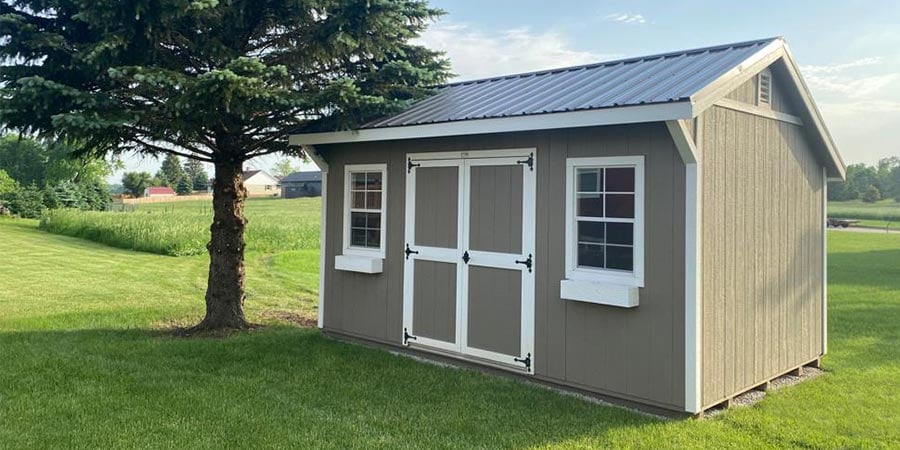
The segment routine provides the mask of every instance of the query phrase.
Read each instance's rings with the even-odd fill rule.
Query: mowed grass
[[[826,375],[800,385],[775,391],[754,407],[736,408],[714,418],[701,420],[663,420],[592,403],[500,377],[467,370],[443,368],[374,349],[330,340],[317,331],[277,320],[274,312],[304,314],[314,313],[317,252],[294,250],[277,254],[254,253],[248,257],[248,316],[267,327],[227,338],[173,338],[159,329],[173,322],[188,323],[201,317],[206,265],[204,256],[174,258],[116,249],[83,240],[40,232],[33,221],[0,220],[0,407],[0,447],[15,448],[741,448],[898,448],[900,437],[900,235],[829,233],[830,309],[829,353],[824,360]]]
[[[74,210],[55,210],[48,213],[41,219],[40,228],[49,232],[91,240],[115,247],[173,256],[183,256],[205,254],[213,214],[210,201],[187,201],[137,205],[135,210],[127,212],[94,212]],[[251,198],[246,202],[245,213],[248,223],[245,237],[248,251],[273,252],[283,250],[317,249],[319,244],[320,198],[283,199],[273,198]]]

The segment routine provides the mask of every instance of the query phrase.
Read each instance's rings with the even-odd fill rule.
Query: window
[[[772,88],[772,79],[771,72],[765,70],[758,75],[758,91],[757,106],[771,106]]]
[[[641,286],[643,282],[643,156],[631,157],[569,158],[567,165],[567,225],[566,278],[590,281],[606,281]]]
[[[385,226],[384,222],[385,204],[384,199],[385,191],[386,165],[347,165],[345,172],[345,198],[344,253],[384,257],[384,250]]]

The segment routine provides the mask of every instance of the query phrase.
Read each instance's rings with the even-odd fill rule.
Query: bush
[[[25,218],[40,218],[46,209],[44,205],[44,196],[42,191],[33,184],[13,192],[9,192],[3,195],[5,207],[13,214]]]
[[[870,185],[862,197],[862,201],[868,203],[872,203],[876,202],[881,199],[881,194],[877,187],[873,185]]]

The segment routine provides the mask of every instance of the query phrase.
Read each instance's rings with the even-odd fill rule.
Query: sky
[[[426,31],[418,42],[447,53],[457,80],[462,80],[566,66],[777,36],[785,37],[845,162],[875,164],[881,157],[900,156],[900,1],[796,1],[755,0],[751,2],[694,1],[468,0],[431,0],[431,4],[448,12]],[[160,163],[152,158],[129,157],[125,159],[126,170],[142,170],[155,173]],[[249,161],[247,167],[268,169],[282,158],[274,155]],[[294,160],[295,165],[305,170],[316,170],[314,164]],[[121,179],[121,171],[109,178],[112,183]]]

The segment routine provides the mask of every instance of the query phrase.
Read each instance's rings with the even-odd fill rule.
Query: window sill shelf
[[[335,269],[337,270],[371,274],[382,273],[383,267],[383,258],[377,257],[354,255],[337,255],[335,258]]]
[[[560,281],[560,296],[564,299],[613,306],[628,308],[632,308],[638,306],[639,302],[639,287],[605,282],[598,282],[566,279]]]

